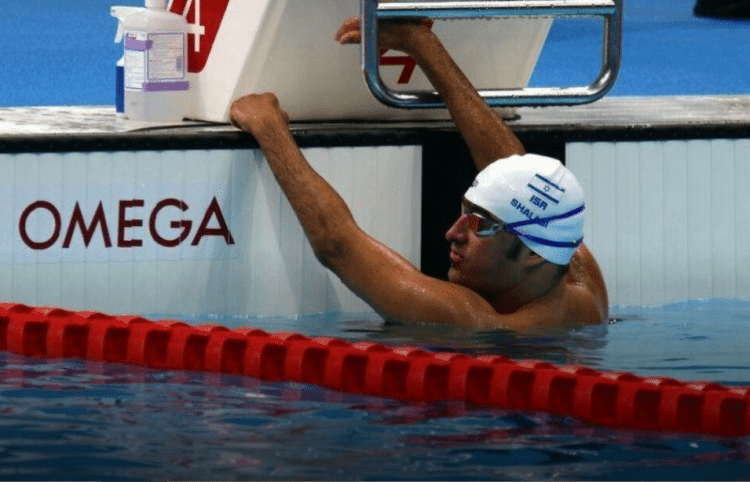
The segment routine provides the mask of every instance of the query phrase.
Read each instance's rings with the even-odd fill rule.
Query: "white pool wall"
[[[218,314],[252,316],[282,316],[323,312],[371,312],[370,308],[317,262],[295,216],[258,149],[236,150],[140,151],[0,155],[0,286],[5,301],[116,313]],[[421,147],[304,148],[310,163],[339,191],[363,229],[418,266],[420,258],[421,196]],[[184,230],[171,224],[189,220],[192,226],[184,241],[173,247],[156,242],[149,224],[153,214],[158,238],[176,240]],[[92,223],[100,202],[107,227]],[[173,204],[154,209],[166,199],[184,202],[185,211]],[[78,205],[86,229],[71,220]],[[234,243],[229,244],[218,217],[222,217]],[[83,230],[91,230],[87,247]],[[203,219],[207,221],[194,246]],[[59,215],[59,223],[54,220],[55,210]]]
[[[707,139],[628,142],[569,143],[566,147],[567,164],[577,175],[587,196],[587,220],[584,240],[596,255],[608,286],[611,304],[650,306],[689,299],[704,298],[749,299],[750,292],[750,199],[746,194],[750,173],[750,139]]]

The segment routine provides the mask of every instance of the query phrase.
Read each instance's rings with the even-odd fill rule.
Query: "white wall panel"
[[[668,194],[664,196],[664,237],[661,245],[664,255],[664,288],[671,299],[686,299],[690,297],[688,285],[688,270],[689,266],[688,251],[688,203],[689,193],[687,179],[687,143],[682,141],[671,141],[664,143],[663,165],[664,169],[663,184],[662,190]]]
[[[606,279],[612,304],[637,305],[656,305],[678,300],[709,297],[750,298],[750,257],[743,248],[750,240],[750,202],[741,195],[744,185],[750,178],[750,140],[692,140],[688,141],[669,141],[605,143],[572,143],[567,146],[567,165],[579,176],[587,197],[586,242],[596,255]]]
[[[750,223],[746,222],[747,218],[750,213],[750,196],[744,195],[750,180],[750,140],[744,139],[735,142],[735,188],[736,198],[735,202],[736,242],[736,256],[737,296],[744,298],[750,291],[750,269],[746,269],[750,266]]]
[[[735,243],[736,239],[735,176],[735,141],[727,140],[716,140],[711,143],[711,207],[712,211],[711,216],[712,223],[710,232],[712,236],[711,241],[712,291],[722,293],[726,296],[732,298],[736,297],[737,269]]]
[[[0,205],[0,286],[7,294],[5,299],[24,303],[110,312],[180,315],[213,314],[249,316],[282,316],[333,311],[356,312],[371,310],[316,260],[294,214],[258,150],[27,154],[0,156],[0,187],[5,198]],[[312,164],[340,193],[363,228],[417,265],[420,256],[421,200],[421,150],[417,147],[305,149]],[[77,203],[80,207],[85,223],[89,226],[101,201],[111,245],[107,247],[102,226],[97,227],[86,246],[81,228],[75,227],[69,247],[62,246]],[[35,250],[20,237],[20,213],[39,200],[50,203],[60,216],[56,238],[54,216],[46,207],[32,210],[24,227],[33,242],[50,241],[51,246]],[[199,227],[214,196],[235,244],[229,244],[215,232],[220,228],[216,214],[211,217],[198,246],[193,245]],[[187,238],[176,246],[162,246],[151,233],[150,222],[153,216],[156,233],[167,241],[179,238],[183,223],[192,223]],[[174,198],[185,205],[156,208],[158,203]],[[117,241],[140,242],[140,246],[123,246]],[[139,201],[121,211],[121,202]]]
[[[711,175],[714,163],[711,158],[711,141],[689,141],[687,151],[688,183],[685,187],[688,193],[687,203],[688,221],[687,227],[688,239],[688,298],[700,298],[712,296],[712,267],[711,233],[713,222],[711,204]]]
[[[623,292],[627,297],[640,298],[641,288],[641,277],[640,215],[641,211],[640,206],[639,171],[637,146],[627,144],[615,145],[614,146],[616,197],[615,211],[612,215],[616,221],[616,235],[615,239],[616,255],[616,280],[618,292]],[[604,146],[604,155],[610,152],[608,148]],[[593,155],[595,160],[598,153],[596,149]],[[596,209],[597,205],[591,208]]]
[[[639,171],[638,181],[639,185],[639,235],[638,244],[641,248],[639,264],[641,268],[641,295],[642,303],[649,305],[660,303],[664,298],[664,230],[665,216],[664,209],[652,209],[652,206],[664,206],[665,195],[664,186],[664,155],[663,146],[650,143],[644,143],[639,146],[637,158],[632,161],[638,163]]]

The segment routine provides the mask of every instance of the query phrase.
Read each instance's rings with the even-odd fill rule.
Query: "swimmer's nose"
[[[468,215],[462,214],[447,231],[445,237],[450,242],[456,242],[461,243],[465,242],[468,236]]]

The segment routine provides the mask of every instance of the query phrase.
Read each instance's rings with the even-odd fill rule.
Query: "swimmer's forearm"
[[[286,125],[277,125],[263,130],[254,134],[278,183],[291,205],[319,261],[327,267],[333,269],[340,259],[345,258],[349,246],[345,236],[357,227],[348,207],[338,194],[310,165],[301,152]]]
[[[432,31],[424,30],[418,36],[412,37],[410,52],[447,106],[452,118],[467,144],[477,167],[480,170],[490,163],[498,159],[526,152],[519,139],[496,112],[487,105]]]
[[[291,205],[317,257],[323,264],[332,269],[346,265],[351,248],[351,239],[360,233],[346,204],[330,185],[314,171],[301,152],[288,127],[288,115],[279,105],[277,98],[272,93],[246,95],[233,102],[230,112],[232,123],[255,138],[264,153],[266,160],[278,183]]]

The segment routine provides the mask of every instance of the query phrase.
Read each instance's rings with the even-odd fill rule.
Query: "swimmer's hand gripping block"
[[[730,388],[711,383],[686,383],[666,378],[644,378],[628,373],[600,372],[584,367],[551,365],[543,362],[515,361],[499,356],[471,357],[455,353],[433,353],[411,347],[392,348],[379,344],[363,342],[354,343],[332,338],[309,338],[298,334],[282,333],[271,334],[255,329],[229,329],[214,325],[191,326],[181,322],[165,320],[154,322],[135,316],[113,316],[91,312],[74,312],[53,308],[35,308],[20,304],[0,303],[0,349],[28,356],[51,357],[76,357],[120,363],[133,363],[161,369],[205,370],[245,375],[268,380],[288,380],[324,386],[335,390],[416,401],[459,400],[474,404],[569,415],[597,424],[648,430],[684,431],[727,436],[750,434],[750,388]]]

